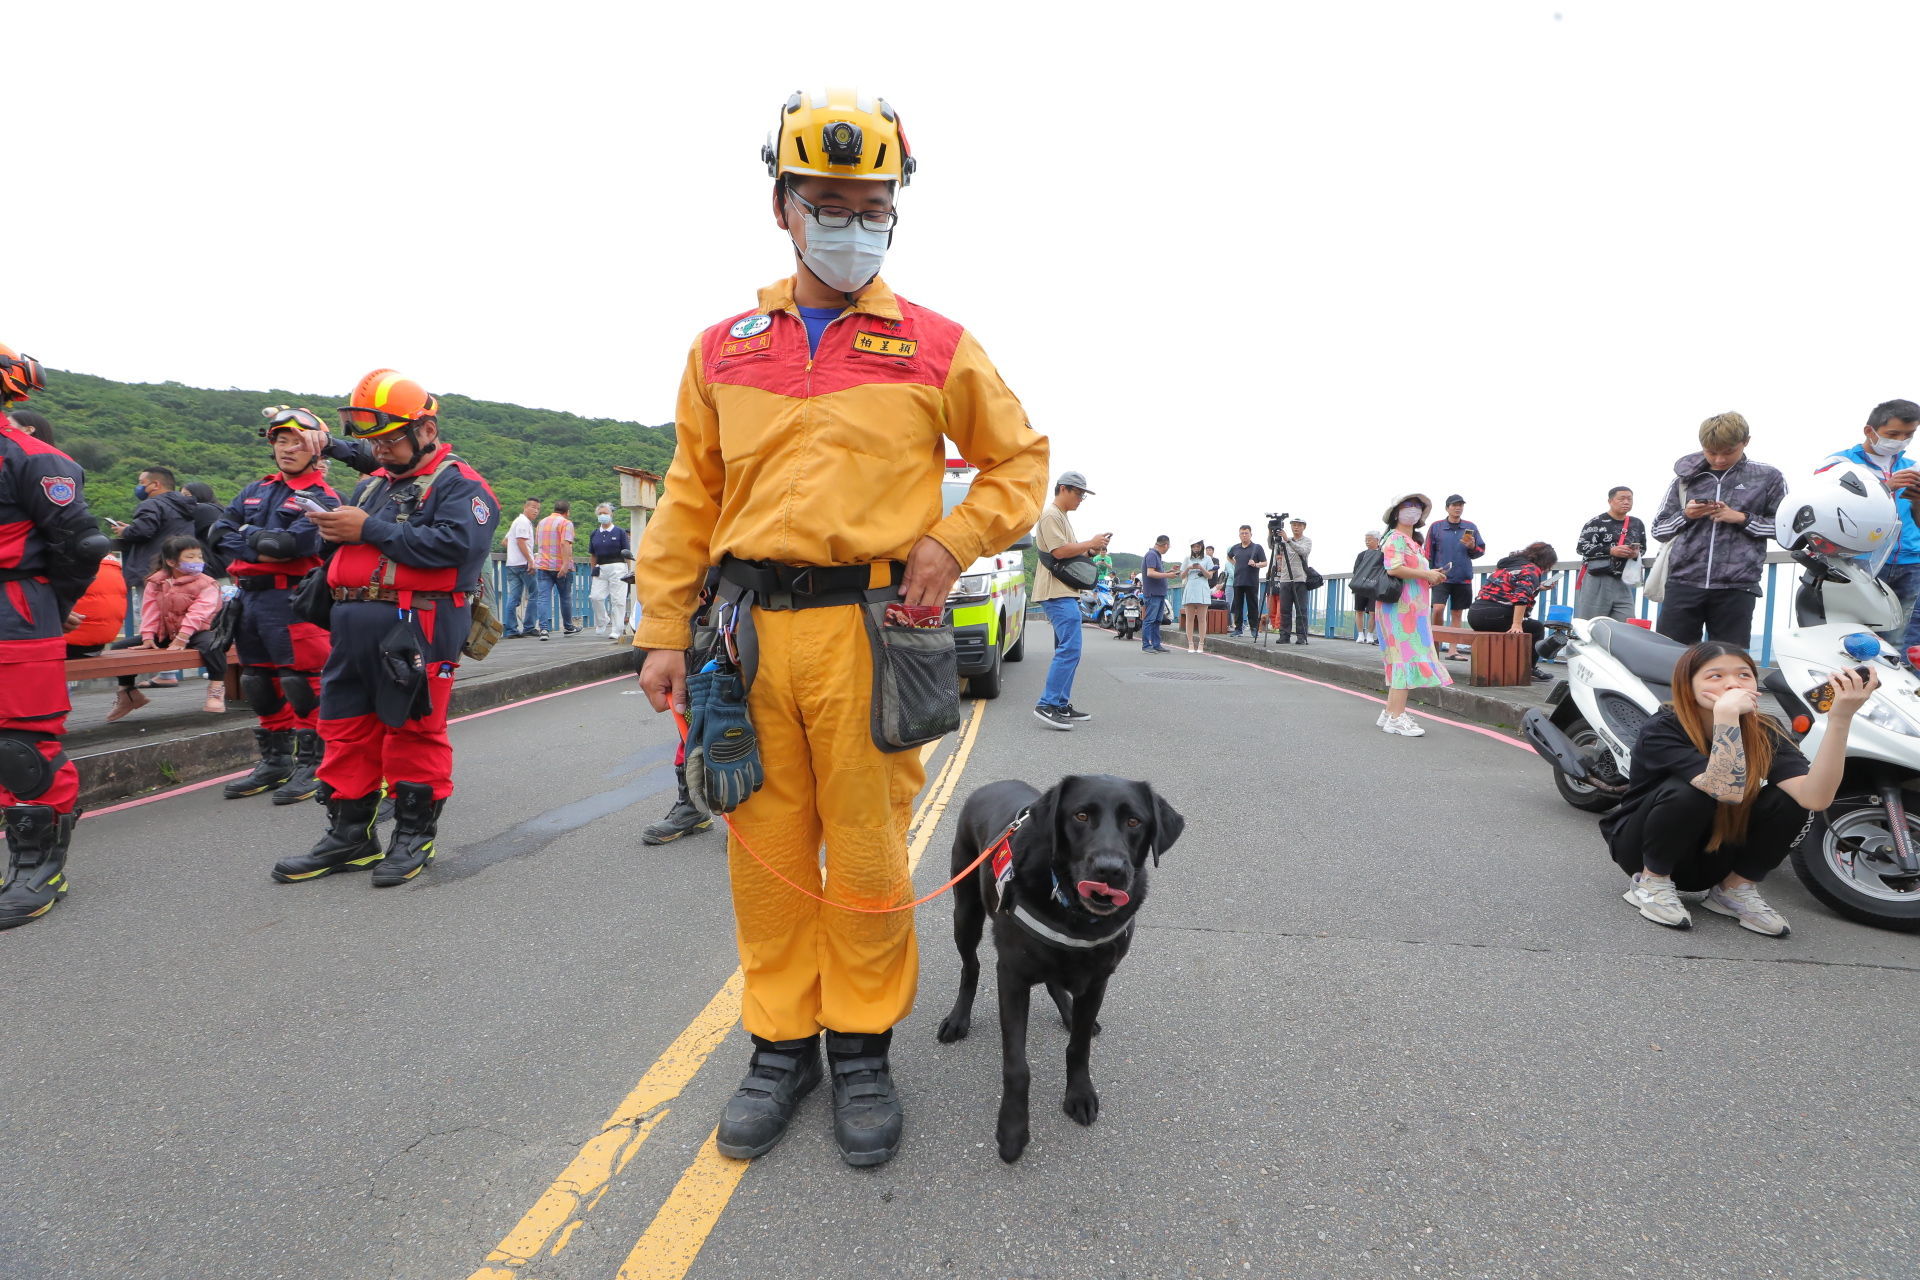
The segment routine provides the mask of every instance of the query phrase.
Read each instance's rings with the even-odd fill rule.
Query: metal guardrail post
[[[1766,567],[1762,599],[1760,603],[1764,613],[1760,666],[1770,666],[1773,641],[1778,563],[1769,562]]]

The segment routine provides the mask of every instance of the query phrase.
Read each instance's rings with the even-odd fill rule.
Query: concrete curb
[[[72,756],[80,772],[80,804],[91,809],[147,792],[182,785],[242,769],[254,761],[256,748],[251,724],[162,741],[114,747]],[[450,716],[459,716],[544,693],[634,671],[634,651],[624,647],[616,651],[577,658],[553,665],[494,677],[457,679],[450,704]]]
[[[1345,663],[1300,652],[1291,646],[1265,647],[1228,641],[1211,651],[1276,669],[1384,696],[1384,673],[1378,668],[1359,668]],[[1502,698],[1496,691],[1459,685],[1410,690],[1410,701],[1494,727],[1512,730],[1531,704]],[[1210,646],[1220,638],[1209,636]]]

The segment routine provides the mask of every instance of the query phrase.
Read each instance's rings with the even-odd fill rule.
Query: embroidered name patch
[[[771,317],[764,313],[743,318],[733,323],[729,330],[729,336],[736,339],[751,338],[767,330],[771,324]]]
[[[859,331],[854,342],[855,349],[900,357],[912,357],[917,349],[917,340],[888,335]]]
[[[78,495],[78,483],[73,477],[59,476],[46,476],[39,480],[48,501],[57,506],[63,507],[71,504]]]
[[[758,336],[724,343],[721,349],[722,356],[733,356],[769,348],[772,340],[770,334],[762,334]]]

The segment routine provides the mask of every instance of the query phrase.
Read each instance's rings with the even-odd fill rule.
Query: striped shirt
[[[574,526],[566,516],[556,513],[543,518],[536,527],[533,551],[533,564],[536,569],[555,571],[572,568]]]

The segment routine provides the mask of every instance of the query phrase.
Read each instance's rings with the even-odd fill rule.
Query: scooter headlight
[[[1920,738],[1920,725],[1897,708],[1876,697],[1871,699],[1861,708],[1860,715],[1871,722],[1891,732]]]

